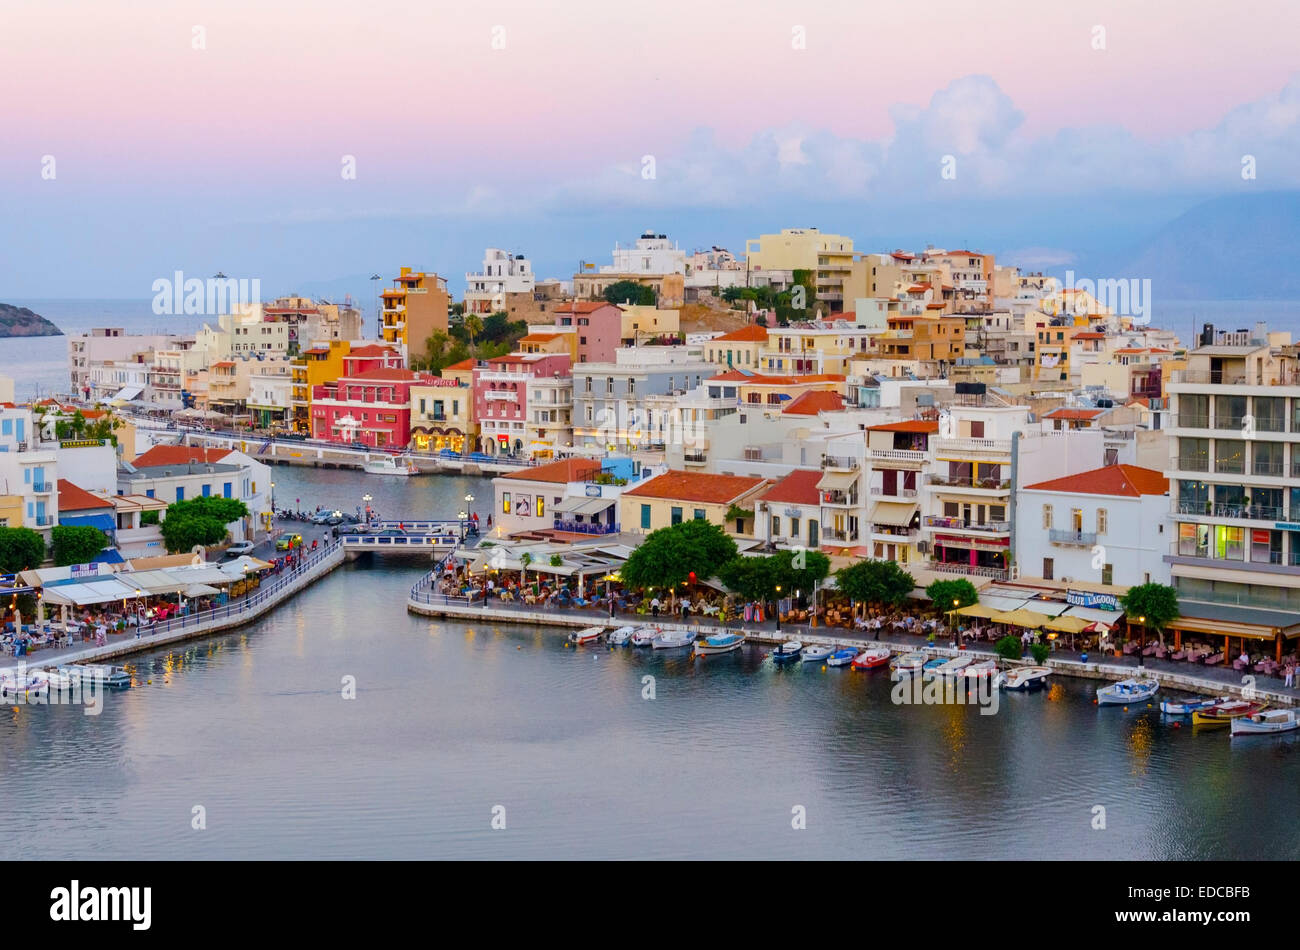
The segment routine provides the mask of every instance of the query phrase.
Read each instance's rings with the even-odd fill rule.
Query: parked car
[[[333,515],[329,512],[321,512],[310,518],[310,523],[317,525],[325,525]]]
[[[223,557],[227,559],[232,559],[244,555],[251,554],[255,546],[253,542],[245,540],[233,543],[225,551]]]
[[[286,533],[277,538],[275,545],[276,551],[286,551],[302,545],[303,539],[300,534],[290,534]]]

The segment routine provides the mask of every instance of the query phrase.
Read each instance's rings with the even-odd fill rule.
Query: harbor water
[[[996,715],[982,716],[975,705],[895,705],[887,671],[860,673],[808,663],[775,669],[759,647],[696,661],[665,651],[566,646],[561,629],[436,621],[406,613],[405,595],[428,563],[362,559],[336,571],[262,620],[239,631],[132,658],[137,686],[109,696],[98,717],[72,706],[0,709],[1,846],[5,856],[148,858],[1112,858],[1116,859],[1285,858],[1300,852],[1300,828],[1291,813],[1300,745],[1289,738],[1232,739],[1223,731],[1197,734],[1163,719],[1156,708],[1095,707],[1095,682],[1058,677],[1044,693],[1003,695]],[[459,477],[388,478],[345,471],[276,467],[277,505],[355,509],[366,491],[385,517],[455,516],[469,490],[485,523],[491,484]]]

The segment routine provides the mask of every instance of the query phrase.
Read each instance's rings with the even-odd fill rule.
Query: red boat
[[[887,649],[875,649],[862,652],[852,661],[851,668],[855,670],[865,670],[877,668],[887,664],[891,656],[891,652]]]

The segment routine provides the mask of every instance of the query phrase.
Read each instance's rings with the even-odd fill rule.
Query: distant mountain
[[[54,324],[27,308],[0,303],[0,338],[19,337],[38,337],[63,335],[61,330]]]
[[[1165,300],[1293,299],[1300,294],[1300,269],[1293,263],[1300,258],[1300,193],[1276,192],[1245,196],[1230,196],[1206,201],[1187,210],[1132,250],[1099,255],[1096,264],[1087,270],[1075,267],[1076,276],[1092,278],[1151,278],[1152,296]]]

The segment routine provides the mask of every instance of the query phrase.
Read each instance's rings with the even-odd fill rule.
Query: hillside
[[[29,309],[0,303],[0,338],[19,337],[37,337],[62,335],[62,331],[57,326]]]

